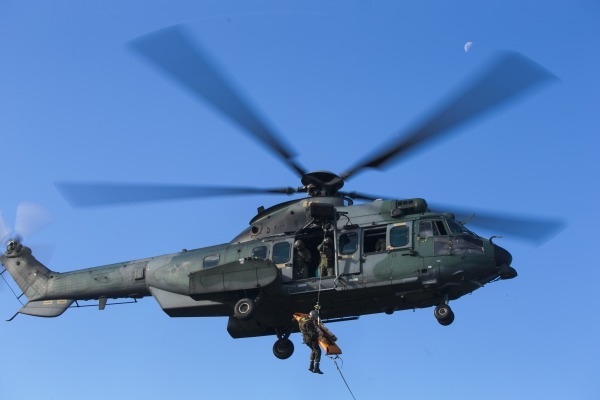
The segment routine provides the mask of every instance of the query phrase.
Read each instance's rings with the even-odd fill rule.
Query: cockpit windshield
[[[468,234],[473,235],[474,235],[474,233],[467,229],[465,226],[454,220],[446,220],[452,235]]]
[[[418,237],[426,241],[429,237],[433,238],[434,255],[465,254],[484,254],[484,248],[483,241],[475,234],[456,221],[451,219],[435,219],[431,220],[423,220],[419,222],[419,230]]]

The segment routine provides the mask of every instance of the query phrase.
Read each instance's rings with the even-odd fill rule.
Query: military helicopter
[[[277,188],[155,185],[64,182],[56,185],[71,205],[84,207],[182,198],[265,193],[291,195],[298,193],[306,195],[266,208],[260,207],[247,228],[229,242],[203,248],[63,273],[52,271],[38,261],[17,236],[1,238],[8,245],[0,260],[29,301],[16,313],[42,317],[57,317],[79,301],[97,300],[99,309],[104,309],[109,299],[138,299],[152,295],[170,317],[228,316],[227,330],[234,339],[276,334],[273,354],[282,360],[290,357],[295,349],[289,335],[298,329],[291,317],[295,312],[307,312],[316,306],[324,322],[355,319],[362,315],[411,309],[434,307],[434,316],[441,325],[450,325],[455,318],[449,303],[494,281],[517,277],[509,251],[465,227],[480,224],[515,236],[534,240],[546,238],[560,229],[560,222],[481,213],[461,221],[458,216],[464,212],[430,204],[421,198],[389,199],[353,191],[342,190],[348,180],[366,169],[382,169],[411,150],[448,133],[458,126],[552,79],[554,75],[518,53],[503,53],[469,86],[453,97],[423,122],[400,137],[394,139],[341,174],[325,171],[308,171],[297,162],[293,151],[253,110],[209,61],[200,48],[181,27],[172,27],[135,39],[130,46],[141,56],[196,97],[202,99],[234,122],[271,152],[300,178],[301,186]],[[325,276],[316,269],[319,262],[318,246],[325,241],[332,243],[333,272]],[[295,256],[300,241],[310,255],[308,262],[301,265]]]

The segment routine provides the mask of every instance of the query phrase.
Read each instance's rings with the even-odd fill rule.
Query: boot
[[[317,362],[314,364],[314,368],[312,370],[313,373],[322,374],[324,373],[320,370],[319,366],[319,362]]]
[[[314,361],[311,360],[310,362],[309,371],[314,372]]]

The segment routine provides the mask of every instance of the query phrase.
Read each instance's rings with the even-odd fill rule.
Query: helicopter
[[[80,301],[95,300],[102,311],[111,299],[137,299],[152,296],[169,317],[228,317],[227,331],[234,338],[276,335],[273,352],[278,359],[288,359],[295,350],[290,335],[299,329],[293,320],[294,313],[317,309],[322,320],[328,322],[351,320],[363,315],[433,307],[435,319],[444,327],[454,322],[455,315],[449,303],[494,281],[511,279],[517,276],[510,253],[489,239],[480,236],[466,226],[479,224],[523,238],[537,240],[549,237],[561,227],[558,221],[476,213],[460,219],[464,211],[436,205],[421,198],[393,199],[343,189],[348,180],[367,169],[383,169],[413,149],[449,133],[459,126],[553,79],[552,74],[526,57],[514,52],[503,53],[470,85],[446,102],[422,123],[388,142],[340,174],[321,170],[309,171],[296,161],[294,152],[222,75],[180,25],[146,35],[131,42],[131,48],[148,62],[197,98],[203,100],[240,127],[242,131],[254,138],[300,178],[301,186],[273,188],[184,185],[166,185],[59,182],[56,187],[73,206],[86,207],[198,197],[246,195],[260,193],[304,196],[265,208],[261,206],[246,228],[229,242],[202,248],[67,272],[55,272],[38,261],[19,236],[4,234],[8,229],[0,229],[0,239],[7,244],[0,261],[29,301],[15,314],[56,318]],[[320,245],[330,242],[332,259],[331,274],[318,267]],[[300,263],[297,256],[299,246],[307,250],[308,262]]]

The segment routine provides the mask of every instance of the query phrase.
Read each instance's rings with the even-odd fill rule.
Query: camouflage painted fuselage
[[[291,315],[296,312],[309,312],[319,300],[322,318],[327,319],[434,306],[461,297],[497,278],[513,278],[517,273],[510,267],[511,257],[507,251],[465,229],[452,215],[427,212],[425,201],[418,199],[408,201],[380,200],[360,205],[344,205],[344,199],[337,197],[321,197],[286,202],[259,213],[250,223],[250,227],[229,243],[166,255],[63,273],[53,272],[35,260],[28,248],[12,241],[0,259],[30,301],[19,311],[25,314],[50,317],[60,315],[76,300],[154,297],[166,313],[173,317],[229,316],[228,330],[234,338],[271,334],[291,326]],[[325,226],[328,235],[334,237],[335,255],[335,277],[317,277],[318,253],[315,248],[323,241]],[[294,280],[293,243],[299,239],[303,241],[315,259],[308,278]],[[243,320],[233,317],[234,304],[241,298],[256,299],[257,307],[253,319]]]

